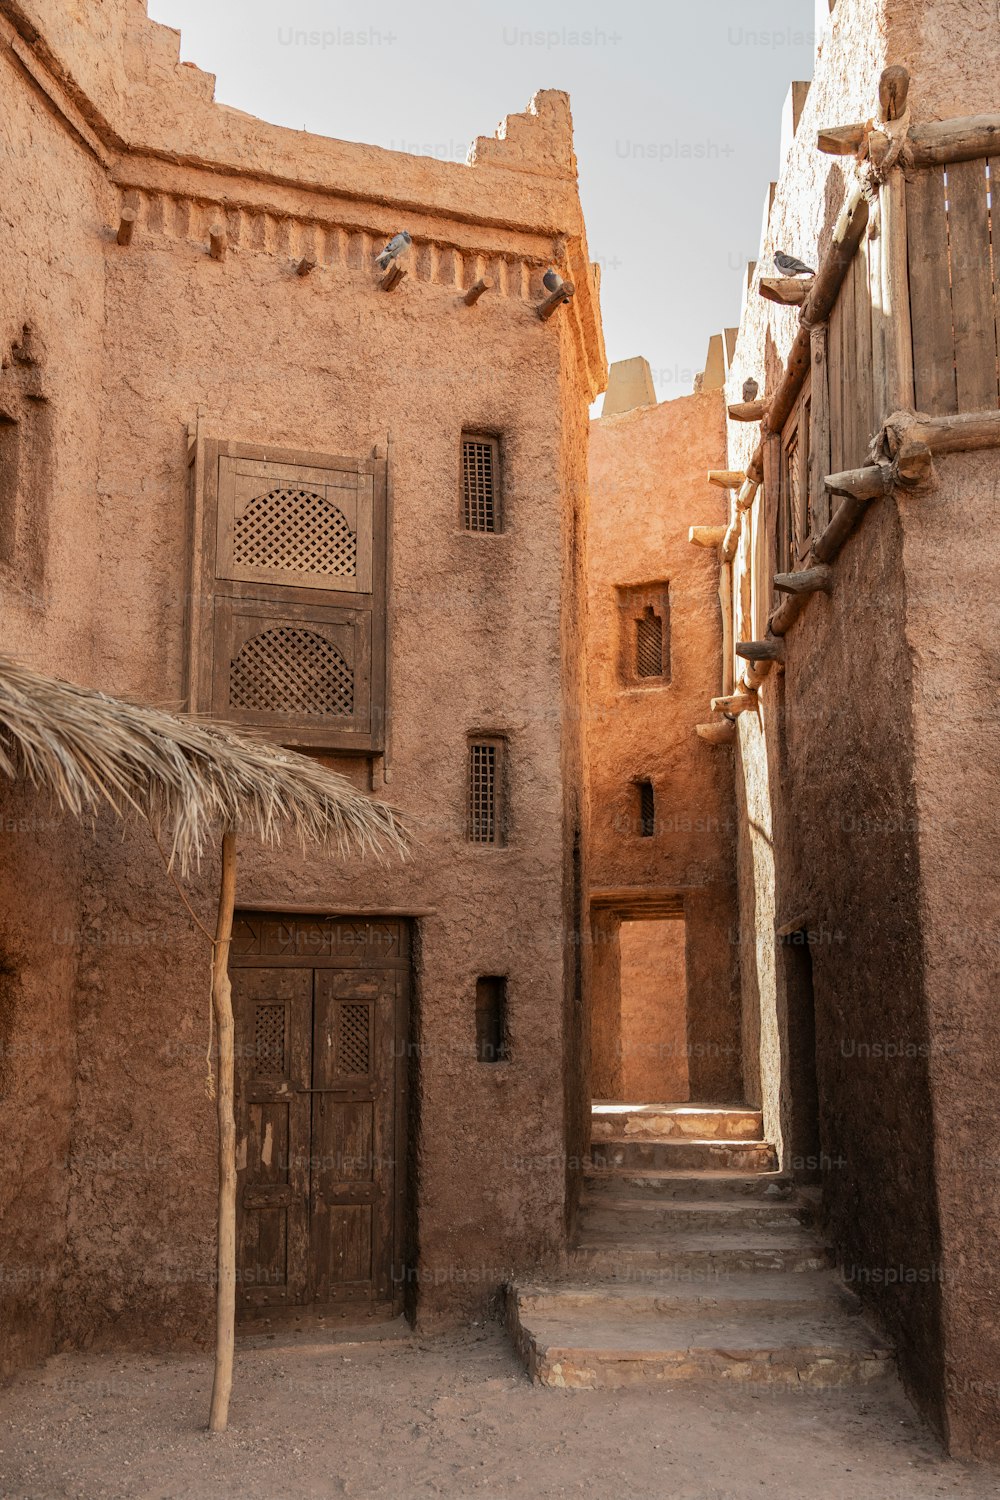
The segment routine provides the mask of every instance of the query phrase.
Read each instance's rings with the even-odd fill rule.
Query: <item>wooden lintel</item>
[[[397,257],[391,261],[389,266],[381,277],[379,284],[382,291],[391,292],[400,284],[407,274],[405,267],[401,265]]]
[[[820,564],[796,572],[776,573],[773,580],[775,589],[780,593],[800,595],[813,593],[821,591],[829,593],[832,587],[832,568],[820,562]]]
[[[296,273],[300,277],[308,276],[312,271],[316,269],[317,261],[311,257],[304,257],[297,262],[295,269]]]
[[[723,526],[691,526],[688,532],[688,539],[691,544],[706,548],[718,548],[722,543],[725,537],[727,528]]]
[[[885,422],[883,430],[890,456],[895,458],[906,444],[923,444],[935,454],[969,451],[1000,446],[1000,410],[967,412],[943,416],[930,416],[905,412],[893,413]]]
[[[762,420],[768,407],[765,401],[758,399],[754,401],[735,403],[728,406],[728,414],[731,419],[738,422],[754,422]]]
[[[775,662],[783,662],[785,653],[783,641],[777,639],[765,639],[761,640],[738,642],[735,647],[736,654],[745,660],[752,662],[770,661]]]
[[[731,744],[735,737],[735,724],[725,719],[695,725],[696,734],[702,739],[711,744]]]
[[[761,278],[758,284],[759,294],[766,299],[784,306],[801,306],[806,300],[814,286],[815,276],[796,278]]]
[[[850,495],[857,499],[868,500],[882,497],[887,491],[891,482],[889,466],[878,464],[862,468],[824,476],[824,484],[828,492],[845,495]]]
[[[571,281],[563,281],[560,287],[546,297],[537,307],[538,317],[544,321],[550,319],[559,307],[569,302],[575,293],[575,284]]]
[[[908,146],[913,167],[926,167],[1000,155],[1000,113],[965,117],[960,117],[911,127],[908,138]]]
[[[710,703],[713,712],[726,713],[735,716],[744,712],[757,710],[758,702],[756,693],[736,693],[713,698]]]
[[[466,306],[473,306],[484,293],[492,289],[494,284],[492,278],[484,277],[477,280],[468,290],[462,299]]]
[[[739,489],[744,483],[747,476],[743,470],[718,470],[707,470],[707,480],[709,484],[728,489]]]
[[[213,259],[220,261],[225,259],[227,251],[227,235],[224,227],[217,223],[211,226],[209,232],[210,254]]]
[[[826,154],[843,156],[857,154],[865,138],[867,131],[866,125],[862,123],[843,126],[837,126],[821,128],[817,136],[817,146],[820,151]]]

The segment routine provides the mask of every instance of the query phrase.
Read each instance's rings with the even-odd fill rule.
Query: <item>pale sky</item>
[[[744,264],[757,255],[765,191],[778,169],[781,107],[791,79],[812,77],[814,0],[666,0],[662,3],[535,0],[534,4],[419,3],[304,0],[148,0],[152,18],[182,30],[182,58],[217,74],[216,98],[273,122],[334,137],[462,162],[473,137],[492,134],[503,115],[523,109],[538,88],[564,88],[570,95],[591,256],[603,265],[602,302],[609,361],[644,353],[652,366],[659,400],[686,393],[704,362],[709,335],[738,321]]]

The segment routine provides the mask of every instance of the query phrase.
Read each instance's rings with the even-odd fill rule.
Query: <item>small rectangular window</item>
[[[661,677],[663,672],[663,621],[655,612],[652,606],[648,606],[635,621],[636,647],[636,676],[643,678],[654,678]]]
[[[503,843],[502,807],[503,741],[498,739],[472,741],[469,746],[468,823],[468,839],[475,844],[496,845]]]
[[[638,783],[639,821],[639,832],[641,837],[653,837],[655,833],[655,806],[654,791],[652,781],[643,780]]]
[[[620,673],[625,685],[656,688],[670,683],[670,618],[668,581],[620,586],[617,590],[620,624]]]
[[[491,1064],[509,1061],[509,1051],[507,1025],[507,982],[504,976],[481,976],[476,981],[476,1030],[477,1060],[482,1063]]]
[[[16,421],[0,409],[0,560],[7,563],[14,560],[16,549],[17,514],[19,487],[19,427]]]
[[[470,532],[495,533],[500,531],[499,479],[499,444],[496,437],[466,433],[462,437],[462,499],[464,528]]]

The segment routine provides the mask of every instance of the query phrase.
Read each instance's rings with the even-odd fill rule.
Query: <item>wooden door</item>
[[[307,1300],[309,1275],[308,1254],[310,1125],[309,1096],[313,978],[311,970],[288,968],[235,969],[232,978],[236,1022],[238,1182],[238,1296],[246,1307],[296,1304]]]
[[[409,931],[406,923],[259,917],[240,915],[234,927],[232,983],[236,1017],[238,1196],[238,1299],[243,1312],[299,1304],[351,1304],[397,1310],[401,1304],[403,1169],[406,1145],[406,1047],[409,982]]]

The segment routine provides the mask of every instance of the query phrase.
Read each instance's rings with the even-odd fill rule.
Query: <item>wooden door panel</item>
[[[395,1168],[394,1038],[396,977],[392,970],[316,970],[313,1037],[312,1200],[311,1236],[316,1298],[323,1301],[388,1300],[391,1294]]]
[[[236,1018],[238,1213],[238,1297],[245,1306],[280,1305],[305,1301],[308,1285],[309,1058],[313,975],[306,969],[236,969],[232,975],[234,1009]]]

